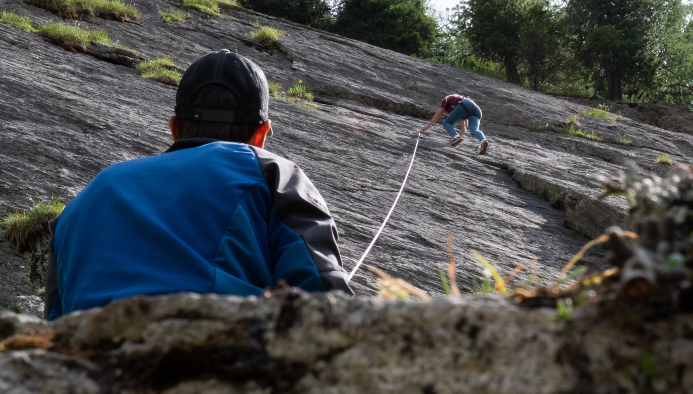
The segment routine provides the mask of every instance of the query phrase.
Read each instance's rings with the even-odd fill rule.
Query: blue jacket
[[[46,293],[45,317],[51,320],[73,311],[103,306],[114,300],[137,295],[155,295],[187,291],[191,292],[241,295],[260,295],[281,280],[308,291],[327,291],[337,289],[353,294],[346,281],[337,245],[337,229],[322,197],[301,170],[293,163],[261,149],[243,144],[196,138],[176,141],[165,154],[118,163],[103,170],[68,204],[58,219],[51,224],[52,236]]]

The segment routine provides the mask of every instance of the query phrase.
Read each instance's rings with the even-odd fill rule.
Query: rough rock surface
[[[611,112],[650,125],[677,132],[688,134],[693,134],[693,111],[683,106],[678,105],[659,100],[655,100],[644,103],[617,103],[599,99],[590,99],[578,97],[569,97],[568,101],[596,108],[600,106],[605,107]]]
[[[654,164],[656,155],[670,152],[678,163],[690,163],[693,136],[650,127],[629,119],[607,120],[582,117],[582,127],[603,137],[602,143],[561,134],[557,126],[582,106],[508,84],[233,7],[224,8],[225,19],[194,10],[190,21],[168,24],[161,22],[157,11],[177,7],[166,0],[135,0],[142,16],[131,24],[100,20],[81,22],[84,27],[106,29],[113,41],[137,51],[143,59],[169,55],[181,69],[206,52],[226,47],[257,61],[270,79],[287,86],[301,79],[316,96],[317,110],[273,99],[269,107],[276,133],[266,148],[298,163],[322,193],[336,219],[346,268],[350,270],[375,232],[395,196],[412,152],[416,130],[421,128],[446,94],[457,92],[473,97],[484,111],[482,126],[492,144],[487,156],[476,155],[477,142],[468,136],[456,150],[447,145],[447,136],[438,125],[424,135],[410,181],[390,223],[367,261],[434,294],[442,292],[437,268],[447,263],[445,244],[449,232],[454,233],[459,280],[468,287],[481,276],[482,268],[471,258],[471,249],[480,251],[506,274],[519,264],[528,266],[535,257],[550,279],[587,240],[581,234],[593,237],[612,224],[624,226],[626,203],[620,196],[597,201],[601,186],[591,175],[611,176],[630,158],[642,167],[663,173],[666,166]],[[99,170],[115,162],[163,152],[170,143],[166,120],[173,112],[175,88],[137,76],[132,68],[113,64],[86,54],[72,54],[34,35],[0,23],[0,206],[11,209],[29,207],[32,198],[60,197],[69,202]],[[270,24],[287,32],[279,50],[266,51],[249,41],[255,23]],[[35,22],[45,22],[57,16],[17,0],[0,0],[0,10],[13,10],[31,16]],[[371,294],[375,288],[370,274],[360,272],[352,283],[359,294]],[[535,195],[545,189],[550,197],[563,193],[566,211],[556,210]],[[585,256],[583,263],[603,267],[603,251],[598,249]],[[615,143],[624,134],[634,142],[630,147]],[[548,131],[536,131],[538,126],[550,124]],[[524,280],[529,275],[525,269],[516,280]]]
[[[684,314],[667,320],[636,324],[612,315],[589,321],[556,322],[553,309],[522,310],[497,297],[439,298],[430,302],[385,302],[375,299],[342,297],[341,293],[313,296],[299,292],[285,292],[263,299],[188,294],[132,298],[98,309],[71,314],[51,324],[6,312],[0,312],[0,337],[15,348],[0,354],[0,389],[12,387],[12,393],[362,393],[562,393],[691,392],[693,384],[693,316]],[[22,332],[39,338],[54,337],[46,350],[17,349]]]

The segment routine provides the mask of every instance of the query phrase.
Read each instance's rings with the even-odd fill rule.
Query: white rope
[[[384,221],[373,239],[355,266],[347,279],[348,284],[368,254],[378,238],[381,233],[394,210],[395,207],[402,193],[413,164],[417,150],[421,133],[421,129],[418,132],[416,143],[409,166],[400,189],[395,199],[393,204]]]

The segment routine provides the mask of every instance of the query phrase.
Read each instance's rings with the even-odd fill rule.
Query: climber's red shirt
[[[459,102],[464,99],[464,97],[459,95],[449,95],[444,98],[441,104],[440,108],[444,108],[445,110],[448,114],[452,112]]]

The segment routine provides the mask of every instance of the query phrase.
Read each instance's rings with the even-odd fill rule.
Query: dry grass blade
[[[559,276],[559,279],[563,279],[573,266],[577,263],[587,250],[594,246],[594,245],[606,242],[609,240],[609,235],[605,234],[589,242],[581,248],[581,249],[564,267]],[[631,239],[636,239],[637,235],[635,233],[624,231],[620,234]]]
[[[497,291],[502,294],[507,294],[508,291],[505,283],[495,268],[490,264],[476,251],[472,251],[472,253],[477,260],[487,269],[490,271],[495,281]]]
[[[513,280],[518,273],[524,269],[524,266],[520,265],[516,266],[512,273],[505,278],[504,283],[508,284],[509,283]]]
[[[450,282],[450,287],[451,295],[457,297],[461,296],[459,289],[456,283],[456,278],[455,273],[456,263],[454,259],[453,248],[452,249],[453,241],[453,235],[451,232],[448,237],[447,245],[447,249],[449,262],[448,271],[448,275]]]
[[[415,296],[423,301],[430,301],[430,296],[423,291],[415,287],[409,283],[399,278],[392,278],[380,269],[371,266],[367,266],[367,269],[380,277],[378,284],[380,288],[379,296],[386,299],[400,298],[407,299],[411,296]]]

